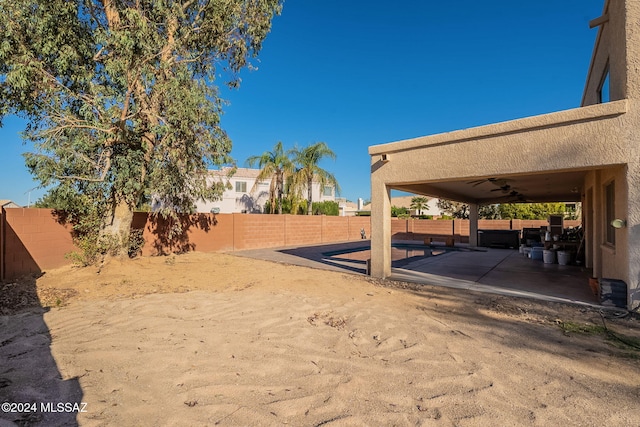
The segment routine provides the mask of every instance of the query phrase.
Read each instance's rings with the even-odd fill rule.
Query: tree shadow
[[[461,243],[465,243],[465,238],[468,243],[468,237],[462,236],[459,234],[444,234],[434,233],[412,232],[397,232],[392,234],[392,240],[396,240],[417,241],[423,242],[427,241],[434,242],[446,242],[448,238],[453,238],[455,242]]]
[[[189,215],[180,215],[177,220],[172,218],[164,218],[160,215],[144,214],[144,222],[142,222],[142,215],[138,216],[134,215],[134,220],[132,224],[132,229],[137,229],[146,227],[146,231],[153,235],[153,239],[146,239],[153,247],[154,255],[167,255],[173,253],[178,254],[196,250],[196,244],[190,240],[190,234],[196,230],[200,230],[206,233],[219,223],[215,214],[197,213]]]
[[[458,292],[453,290],[444,292],[435,285],[380,280],[378,283],[391,288],[400,288],[420,298],[417,308],[430,313],[436,318],[445,318],[454,314],[459,325],[468,325],[469,330],[483,329],[486,335],[495,337],[502,343],[516,349],[528,349],[545,353],[565,352],[571,354],[581,353],[585,355],[598,353],[623,358],[637,359],[639,349],[630,347],[622,348],[611,344],[605,334],[570,332],[562,329],[563,322],[601,326],[605,321],[608,328],[619,328],[632,336],[640,336],[640,331],[637,326],[638,314],[629,313],[627,317],[616,316],[615,310],[607,310],[597,307],[579,306],[561,302],[540,301],[527,298],[489,294],[468,290]]]
[[[51,350],[52,337],[43,315],[51,309],[43,304],[38,296],[36,282],[41,273],[24,277],[20,279],[0,284],[0,361],[0,402],[4,405],[0,415],[0,425],[17,425],[78,426],[77,415],[82,406],[83,392],[78,378],[63,379]],[[11,405],[5,408],[5,402]],[[72,405],[65,408],[65,404]]]
[[[27,274],[40,274],[42,271],[40,267],[22,241],[9,222],[5,221],[3,216],[3,235],[1,239],[3,246],[0,250],[5,251],[6,248],[11,248],[5,252],[5,259],[3,259],[3,264],[0,268],[2,269],[2,275],[1,279],[12,279]]]
[[[314,245],[281,249],[276,252],[288,255],[304,258],[310,261],[332,267],[331,269],[336,269],[348,271],[360,274],[368,275],[368,268],[367,261],[370,257],[370,240],[359,240],[361,241],[346,242],[334,244]],[[392,251],[395,251],[396,255],[392,257],[392,268],[401,268],[411,263],[435,256],[431,251],[435,246],[418,244],[413,245],[393,244]]]
[[[370,240],[361,240],[361,241],[332,244],[316,245],[288,248],[277,250],[278,253],[306,259],[315,263],[331,267],[332,270],[341,270],[361,274],[367,274],[367,263],[366,259],[355,259],[343,255],[351,253],[365,251],[370,249]]]
[[[262,207],[258,204],[258,200],[266,193],[262,192],[255,197],[255,198],[247,194],[243,194],[241,198],[236,199],[236,203],[242,205],[242,211],[248,213],[262,213]]]

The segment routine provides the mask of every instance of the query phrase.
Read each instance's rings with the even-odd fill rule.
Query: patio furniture
[[[518,248],[519,246],[520,234],[518,230],[478,230],[478,246],[484,247]]]

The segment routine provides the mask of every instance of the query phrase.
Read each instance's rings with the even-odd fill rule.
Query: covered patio
[[[391,274],[388,249],[391,240],[390,225],[390,190],[397,190],[466,203],[469,207],[470,231],[469,244],[473,247],[478,246],[478,210],[480,205],[503,203],[579,202],[583,204],[583,223],[587,236],[586,266],[594,270],[595,275],[602,275],[602,255],[599,248],[603,241],[592,230],[600,229],[604,208],[598,205],[604,201],[602,183],[615,178],[625,179],[624,151],[611,146],[597,143],[600,138],[614,140],[620,137],[617,123],[627,110],[627,102],[623,100],[480,127],[369,147],[372,160],[372,276],[387,277]],[[626,195],[621,191],[617,200],[626,205]]]
[[[640,23],[640,2],[627,0],[617,2],[605,1],[602,16],[592,21],[598,32],[581,104],[578,108],[429,136],[370,146],[372,202],[371,231],[371,275],[380,278],[393,277],[391,258],[391,190],[397,190],[465,203],[469,206],[470,233],[469,246],[478,246],[479,206],[489,204],[539,202],[581,202],[584,234],[584,265],[593,277],[623,281],[628,308],[636,308],[640,302],[640,207],[640,143],[637,132],[640,125],[637,101],[640,97],[640,77],[637,65],[640,60],[640,34],[635,30]]]

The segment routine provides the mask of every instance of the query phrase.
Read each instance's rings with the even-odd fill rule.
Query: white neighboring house
[[[2,199],[4,200],[0,200],[0,207],[5,208],[19,208],[22,207],[12,201],[7,199]]]
[[[339,216],[357,216],[359,212],[366,211],[370,212],[370,204],[368,208],[364,205],[364,200],[358,197],[357,202],[353,202],[349,201],[344,198],[336,198],[336,202],[338,202],[339,206]]]
[[[422,197],[420,196],[401,196],[397,197],[391,197],[391,206],[401,207],[409,209],[409,214],[412,216],[428,215],[435,216],[441,216],[442,214],[437,206],[439,199],[437,198],[428,198],[427,204],[429,209],[423,209],[420,211],[416,209],[410,209],[412,197]],[[363,210],[367,211],[371,211],[371,203],[364,205]]]
[[[196,201],[196,208],[197,212],[234,213],[263,213],[265,204],[269,199],[269,191],[271,180],[259,181],[257,186],[254,188],[260,169],[238,168],[235,173],[231,178],[227,178],[230,168],[221,168],[223,169],[209,171],[213,179],[223,180],[224,183],[228,179],[232,188],[224,190],[221,200],[213,201]],[[331,201],[335,201],[335,188],[332,186],[325,186],[321,191],[319,183],[313,183],[313,202]],[[306,198],[306,189],[302,196]]]
[[[338,203],[339,207],[339,216],[355,216],[358,209],[358,204],[350,201],[346,200],[346,198],[336,198],[336,202]],[[359,199],[360,201],[363,199]]]

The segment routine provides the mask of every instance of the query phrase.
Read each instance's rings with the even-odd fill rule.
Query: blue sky
[[[288,147],[324,141],[337,153],[337,161],[325,161],[322,166],[335,174],[342,188],[342,196],[352,200],[370,197],[368,146],[571,108],[579,106],[597,29],[589,29],[588,22],[601,15],[603,0],[533,0],[524,2],[501,0],[480,1],[474,0],[439,1],[407,0],[396,2],[369,0],[287,0],[282,15],[276,18],[258,59],[253,61],[258,70],[241,72],[242,84],[238,90],[222,89],[222,94],[229,102],[221,123],[234,142],[232,154],[239,166],[244,166],[246,158],[272,149],[278,140]],[[6,118],[0,133],[0,199],[10,199],[25,206],[28,202],[30,189],[37,186],[25,168],[21,153],[27,150],[18,136],[25,124],[14,118]],[[31,203],[43,194],[42,189],[31,191]]]

